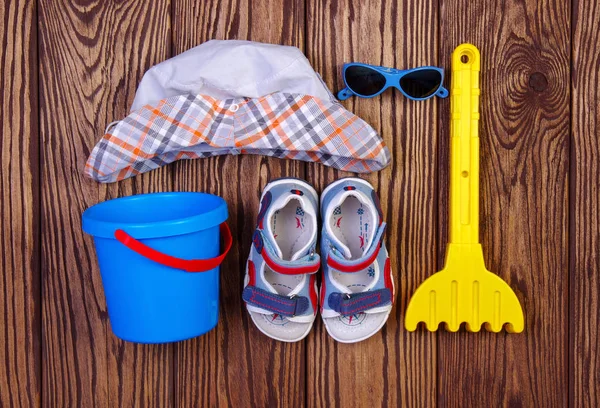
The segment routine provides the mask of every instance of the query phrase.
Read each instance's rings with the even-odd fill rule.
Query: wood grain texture
[[[596,46],[600,41],[600,10],[597,3],[576,0],[573,4],[572,73],[572,120],[570,197],[569,201],[570,225],[570,342],[571,349],[569,378],[570,407],[600,407],[600,138],[600,109],[597,104],[600,99],[600,55]]]
[[[234,246],[221,268],[220,319],[217,328],[205,336],[176,345],[175,391],[177,404],[184,406],[249,406],[266,407],[303,405],[305,394],[305,347],[303,342],[290,344],[275,341],[262,334],[253,324],[241,300],[244,272],[259,208],[259,199],[263,188],[269,181],[282,176],[304,177],[304,163],[255,156],[223,157],[180,162],[174,165],[176,172],[175,185],[178,190],[201,191],[220,195],[228,202],[229,224],[233,230]],[[301,0],[238,0],[196,2],[187,0],[174,0],[173,26],[174,52],[179,53],[211,39],[242,39],[303,47],[304,8]]]
[[[38,195],[39,189],[38,89],[37,82],[38,69],[36,3],[32,1],[16,0],[4,2],[0,9],[0,101],[2,108],[0,114],[0,170],[0,248],[2,252],[0,264],[0,368],[0,407],[24,406],[33,407],[40,406],[41,390],[41,299],[39,271],[39,227],[40,223]]]
[[[6,0],[0,7],[1,136],[0,211],[2,260],[0,274],[0,406],[44,407],[183,406],[415,406],[490,407],[495,406],[600,407],[600,109],[599,9],[597,2],[580,0],[438,1],[364,0],[178,0],[126,1]],[[482,52],[481,145],[481,235],[487,267],[510,283],[526,310],[526,328],[523,334],[405,332],[402,324],[406,306],[417,285],[443,265],[448,228],[449,100],[411,101],[392,90],[374,99],[351,98],[343,104],[380,131],[392,154],[392,164],[382,172],[363,176],[378,190],[388,226],[387,238],[397,287],[396,305],[385,328],[370,340],[349,346],[332,341],[318,318],[312,333],[301,343],[287,344],[268,339],[253,326],[241,300],[244,270],[263,186],[277,176],[303,177],[320,191],[333,181],[349,174],[322,166],[255,156],[222,157],[179,162],[119,183],[100,185],[83,177],[83,164],[108,123],[126,116],[143,73],[153,65],[205,41],[212,39],[252,39],[301,47],[332,91],[342,88],[341,67],[344,62],[357,61],[401,68],[425,65],[449,66],[453,47],[468,40],[478,46]],[[111,198],[157,191],[204,191],[223,196],[228,202],[235,244],[222,269],[221,314],[218,327],[203,337],[172,345],[136,345],[119,340],[112,334],[92,239],[81,231],[81,213],[89,206]]]
[[[396,91],[388,91],[375,99],[352,98],[343,104],[380,132],[392,154],[392,165],[378,173],[360,176],[369,180],[379,194],[388,227],[387,242],[397,289],[396,305],[382,331],[366,341],[356,344],[338,344],[330,338],[320,321],[308,342],[307,373],[309,406],[434,406],[436,402],[436,350],[435,335],[427,332],[408,333],[403,328],[403,316],[409,297],[419,284],[436,267],[436,206],[437,118],[439,101],[411,102]],[[337,91],[344,85],[340,73],[344,62],[356,61],[391,67],[404,68],[437,64],[438,16],[437,2],[426,0],[413,2],[379,1],[358,2],[347,1],[309,0],[307,4],[307,56],[332,90]],[[331,182],[348,174],[317,165],[307,166],[308,179],[322,190]]]
[[[126,116],[137,85],[146,69],[170,56],[170,2],[163,0],[148,2],[111,2],[91,1],[75,3],[66,1],[41,1],[39,9],[40,57],[40,94],[42,157],[42,210],[43,342],[43,405],[60,407],[139,406],[167,406],[172,399],[172,346],[151,346],[135,345],[118,340],[111,331],[92,239],[81,231],[81,214],[87,207],[116,196],[160,190],[172,190],[172,176],[166,168],[133,180],[109,186],[99,185],[83,176],[84,163],[108,123]]]
[[[471,42],[481,50],[481,162],[480,235],[487,267],[508,282],[515,291],[524,308],[526,328],[523,334],[495,334],[484,331],[478,334],[440,332],[438,338],[438,401],[440,405],[460,407],[523,406],[563,407],[567,405],[568,327],[568,207],[569,129],[570,13],[569,4],[562,1],[502,1],[474,2],[466,1],[441,1],[441,60],[449,68],[451,51],[461,42]],[[440,177],[440,243],[447,242],[448,204],[449,114],[442,115],[439,159]],[[440,246],[439,267],[443,267],[443,246]]]

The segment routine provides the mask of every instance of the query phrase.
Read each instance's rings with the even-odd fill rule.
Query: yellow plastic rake
[[[447,330],[455,333],[464,322],[468,331],[479,332],[483,323],[488,331],[499,332],[506,325],[507,332],[518,333],[524,330],[524,317],[520,303],[510,286],[499,277],[485,268],[483,253],[479,238],[479,136],[478,132],[480,91],[479,84],[480,58],[479,50],[471,44],[462,44],[455,49],[452,56],[451,116],[450,211],[450,242],[447,247],[445,269],[432,275],[417,289],[409,303],[406,313],[405,326],[408,331],[415,331],[419,322],[424,322],[428,330],[436,331],[440,323],[444,322]]]

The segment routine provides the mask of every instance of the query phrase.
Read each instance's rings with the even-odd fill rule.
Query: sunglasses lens
[[[383,89],[386,83],[386,78],[381,74],[371,68],[359,66],[350,66],[345,71],[345,79],[348,87],[354,92],[360,95],[369,96],[376,94]]]
[[[426,69],[412,72],[407,74],[400,79],[400,85],[406,94],[414,98],[424,98],[432,96],[440,87],[442,79],[441,73],[436,70]]]

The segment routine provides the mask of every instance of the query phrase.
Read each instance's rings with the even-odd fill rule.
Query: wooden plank
[[[381,133],[392,154],[393,163],[381,172],[360,176],[369,180],[378,192],[388,225],[387,242],[397,287],[396,305],[384,329],[370,339],[357,344],[340,344],[330,338],[320,321],[314,335],[309,337],[307,360],[308,406],[434,406],[436,402],[436,335],[423,332],[409,333],[403,329],[403,315],[409,298],[420,282],[434,270],[436,265],[436,203],[437,121],[439,101],[412,102],[396,91],[389,91],[374,99],[351,98],[344,105],[369,123]],[[332,90],[336,91],[342,88],[341,67],[344,62],[356,61],[391,67],[404,68],[437,64],[438,12],[436,1],[397,2],[312,0],[307,2],[307,56]],[[317,165],[307,166],[308,178],[322,190],[331,182],[348,174]]]
[[[569,153],[569,67],[570,8],[564,1],[516,2],[476,2],[464,1],[441,1],[441,50],[446,66],[450,66],[450,54],[459,43],[471,42],[480,48],[482,61],[482,83],[480,136],[481,140],[481,235],[487,268],[509,282],[524,307],[526,328],[523,334],[495,334],[484,331],[478,334],[441,332],[438,336],[438,401],[440,405],[461,407],[520,406],[563,407],[567,405],[568,289],[568,250],[567,217]],[[448,186],[449,116],[447,111],[442,117],[439,160],[440,184],[439,219],[442,226],[448,224]],[[443,227],[439,239],[440,244],[447,242],[447,228]],[[442,268],[444,248],[442,244],[439,259]]]
[[[41,341],[41,300],[39,258],[39,231],[40,221],[39,198],[39,151],[37,66],[38,68],[36,2],[23,0],[6,1],[0,9],[0,79],[0,99],[2,108],[0,114],[0,154],[1,160],[0,183],[0,246],[2,253],[0,270],[0,358],[0,406],[39,406],[41,393]]]
[[[181,162],[175,164],[175,187],[180,190],[202,191],[220,195],[227,201],[229,210],[229,224],[233,230],[234,246],[221,269],[220,317],[217,329],[199,338],[176,345],[175,399],[179,406],[301,406],[304,400],[305,347],[303,343],[288,344],[275,341],[265,336],[256,329],[248,315],[241,299],[244,271],[258,212],[260,195],[267,182],[275,178],[285,176],[304,177],[304,163],[255,156],[223,157]],[[304,9],[302,0],[277,0],[205,1],[200,4],[187,0],[175,0],[173,9],[174,53],[179,53],[210,39],[244,39],[296,46],[303,48]]]
[[[595,47],[600,42],[600,10],[593,2],[575,1],[573,5],[572,70],[572,105],[571,118],[572,122],[570,197],[569,203],[570,225],[570,331],[570,361],[569,382],[570,396],[569,405],[575,407],[600,407],[600,200],[600,138],[600,109],[597,104],[600,99],[599,79],[600,56]]]
[[[84,162],[108,123],[127,115],[137,85],[146,69],[170,56],[170,1],[158,0],[150,2],[102,2],[88,7],[65,1],[42,1],[39,8],[40,55],[41,63],[40,84],[41,134],[43,142],[42,161],[42,247],[44,344],[43,349],[43,406],[124,406],[143,405],[168,406],[172,397],[172,345],[149,346],[136,345],[118,340],[111,332],[92,239],[81,231],[80,217],[84,209],[98,202],[124,195],[172,189],[171,169],[163,169],[113,185],[100,185],[83,177]]]

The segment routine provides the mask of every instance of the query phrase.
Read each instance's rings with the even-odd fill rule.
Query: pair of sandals
[[[378,197],[371,184],[359,178],[345,178],[332,183],[323,191],[320,201],[314,188],[303,180],[286,178],[273,181],[266,186],[261,197],[261,205],[247,266],[244,287],[242,296],[253,322],[262,333],[278,341],[293,342],[302,340],[310,332],[319,307],[327,331],[335,340],[345,343],[353,343],[369,338],[380,330],[387,321],[394,300],[395,290],[388,252],[384,243],[385,225]],[[321,212],[322,226],[320,249],[321,257],[316,253],[319,203]],[[321,269],[322,273],[320,291],[317,285],[316,275]]]

